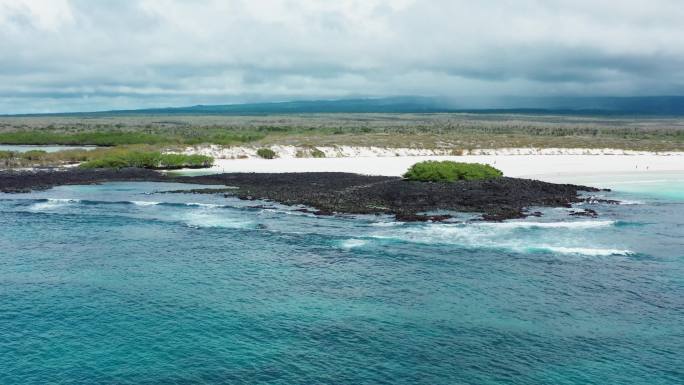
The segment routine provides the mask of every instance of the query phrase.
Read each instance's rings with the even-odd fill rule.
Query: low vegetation
[[[325,153],[321,150],[315,147],[306,147],[301,149],[296,152],[296,157],[299,158],[324,158],[326,157]]]
[[[257,155],[262,158],[265,159],[273,159],[277,157],[277,154],[272,150],[268,148],[261,148],[257,150]]]
[[[436,182],[454,182],[460,180],[480,180],[497,178],[504,175],[501,171],[491,166],[478,163],[467,163],[448,161],[425,161],[414,164],[403,176],[405,179],[413,181]]]
[[[311,157],[316,158],[325,158],[326,156],[324,152],[317,148],[312,148],[310,152]]]
[[[327,146],[370,146],[390,148],[450,149],[457,155],[465,150],[506,148],[608,148],[655,151],[684,151],[684,117],[565,116],[522,114],[421,114],[359,113],[254,115],[245,116],[215,115],[109,115],[0,117],[0,144],[69,145],[95,145],[102,146],[147,145],[162,147],[175,146],[179,147],[209,144],[228,146],[247,144],[258,148],[276,145],[289,145],[312,148],[305,156],[316,156],[315,148]]]
[[[164,154],[157,152],[130,152],[122,155],[114,155],[98,159],[91,160],[81,164],[79,167],[84,168],[121,168],[130,167],[154,169],[170,169],[193,168],[201,168],[210,167],[213,163],[213,158],[207,156],[199,155],[171,154]]]
[[[0,143],[4,144],[27,145],[82,145],[113,146],[143,144],[150,145],[191,145],[208,144],[231,145],[246,143],[264,138],[265,134],[257,132],[234,132],[230,130],[199,130],[195,132],[169,133],[152,133],[108,130],[106,131],[82,132],[60,132],[28,131],[0,132]]]
[[[115,168],[134,167],[156,169],[170,169],[210,167],[213,163],[213,158],[201,155],[192,155],[165,153],[156,150],[152,147],[142,146],[105,148],[89,150],[68,150],[49,153],[44,151],[34,150],[26,152],[20,152],[0,151],[0,167],[7,168],[54,166],[79,163],[82,168]]]

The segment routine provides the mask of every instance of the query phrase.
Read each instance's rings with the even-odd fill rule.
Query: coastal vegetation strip
[[[78,167],[85,168],[118,168],[116,169],[131,167],[153,169],[162,169],[166,170],[188,168],[203,168],[210,167],[213,163],[213,158],[207,156],[201,155],[171,154],[164,154],[156,151],[142,152],[131,151],[120,154],[111,155],[81,163]]]
[[[253,132],[234,132],[218,130],[200,131],[194,134],[156,133],[117,131],[72,132],[68,130],[64,132],[46,132],[38,130],[31,130],[27,131],[0,132],[0,144],[29,145],[83,145],[112,146],[142,144],[151,145],[193,145],[207,143],[229,145],[251,142],[265,137],[263,133]]]
[[[13,168],[36,167],[57,166],[71,164],[79,164],[83,168],[120,168],[131,167],[159,169],[202,168],[211,166],[215,160],[211,157],[203,155],[163,153],[150,146],[121,146],[109,148],[101,148],[89,150],[79,149],[59,151],[50,153],[38,150],[24,152],[0,151],[0,168]]]

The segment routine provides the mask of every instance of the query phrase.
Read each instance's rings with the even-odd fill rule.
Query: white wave
[[[642,201],[634,200],[619,200],[619,204],[622,205],[641,205],[646,204]]]
[[[132,204],[139,206],[151,206],[158,205],[162,202],[146,201],[131,201]]]
[[[578,221],[556,222],[528,222],[524,221],[510,222],[495,222],[497,223],[483,222],[452,224],[438,223],[421,226],[408,226],[400,228],[388,228],[389,235],[394,236],[407,237],[413,239],[423,239],[426,241],[442,240],[464,242],[469,243],[475,240],[496,242],[512,235],[502,235],[502,230],[532,229],[536,228],[554,230],[552,229],[573,230],[593,229],[612,226],[617,222],[603,220],[605,221]]]
[[[219,208],[224,207],[226,206],[216,204],[198,203],[193,202],[189,203],[185,203],[186,206],[194,207],[213,208]]]
[[[340,247],[344,248],[345,249],[350,249],[365,246],[363,245],[369,244],[367,240],[358,239],[354,238],[352,239],[348,239],[340,242]]]
[[[475,226],[499,228],[497,229],[536,228],[552,228],[575,229],[589,229],[594,228],[609,227],[614,225],[616,221],[597,220],[599,221],[572,221],[550,222],[536,222],[518,221],[510,222],[488,223],[482,223]]]
[[[551,246],[539,246],[531,249],[542,249],[557,253],[566,254],[574,254],[592,256],[602,256],[621,255],[625,256],[633,253],[629,250],[613,249],[593,248],[573,247]]]
[[[391,222],[374,222],[370,223],[370,226],[377,227],[394,227],[403,225],[406,222],[393,221]]]
[[[485,223],[443,224],[428,224],[420,226],[407,226],[399,228],[389,228],[379,229],[373,234],[369,234],[373,238],[388,241],[394,241],[427,244],[442,244],[455,245],[468,248],[503,249],[521,253],[539,251],[561,254],[570,254],[596,256],[629,255],[632,251],[609,248],[593,247],[577,247],[576,237],[581,237],[583,233],[574,234],[568,237],[563,234],[570,229],[588,229],[614,225],[615,221],[576,221],[574,222],[519,222]],[[558,236],[521,235],[507,229],[529,228],[540,227],[559,232]],[[547,243],[553,238],[557,242]]]
[[[241,229],[248,228],[253,226],[253,222],[249,221],[246,221],[231,217],[210,212],[192,212],[186,214],[182,217],[182,221],[186,223],[188,226],[198,228],[224,228]]]
[[[48,200],[49,202],[62,203],[68,203],[66,204],[73,203],[78,203],[82,201],[79,199],[73,199],[49,198]]]
[[[297,211],[289,209],[268,208],[264,208],[260,210],[260,212],[266,214],[266,213],[273,214],[281,214],[285,215],[298,216],[315,217],[317,216],[312,213]]]
[[[77,199],[61,199],[49,198],[44,202],[40,202],[33,204],[30,208],[30,210],[35,211],[41,211],[50,210],[81,202]]]

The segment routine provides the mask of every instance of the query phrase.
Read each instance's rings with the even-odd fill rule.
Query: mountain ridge
[[[597,97],[507,97],[477,100],[477,98],[457,100],[435,97],[400,96],[398,97],[308,100],[230,104],[204,105],[135,109],[112,110],[89,112],[40,113],[32,114],[12,114],[0,115],[6,117],[41,116],[119,116],[142,115],[259,115],[325,113],[483,113],[588,115],[684,116],[684,96]]]

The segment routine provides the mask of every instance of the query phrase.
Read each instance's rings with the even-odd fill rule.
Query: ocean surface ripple
[[[625,200],[629,205],[591,205],[602,215],[598,218],[571,218],[565,209],[546,209],[544,217],[500,223],[473,222],[470,216],[461,216],[453,223],[398,223],[385,216],[318,217],[270,202],[246,202],[219,196],[154,193],[177,189],[179,185],[154,183],[111,183],[95,186],[67,186],[30,194],[0,195],[0,384],[86,383],[147,384],[169,383],[302,384],[684,384],[684,199],[656,198],[644,193],[606,196]]]

